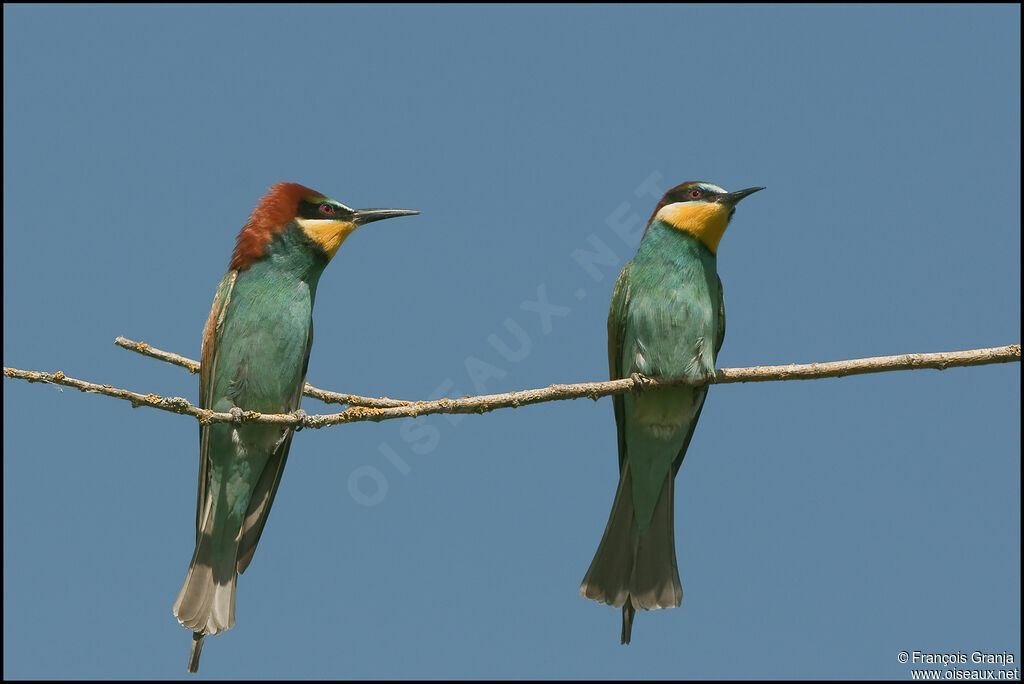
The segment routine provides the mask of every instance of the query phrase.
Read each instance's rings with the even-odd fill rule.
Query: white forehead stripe
[[[721,187],[708,183],[700,182],[702,183],[698,183],[696,187],[715,193],[727,193],[727,191]]]

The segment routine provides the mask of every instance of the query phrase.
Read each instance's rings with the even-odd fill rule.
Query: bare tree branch
[[[153,394],[144,395],[126,390],[70,378],[59,371],[53,374],[4,367],[4,377],[61,385],[130,401],[133,406],[147,406],[176,413],[191,415],[204,424],[215,422],[254,422],[316,428],[352,422],[369,421],[443,413],[483,413],[498,409],[564,399],[590,398],[595,400],[603,396],[620,394],[638,389],[651,390],[661,387],[689,384],[685,379],[629,378],[610,381],[561,385],[502,394],[413,402],[404,405],[380,408],[355,406],[339,413],[307,416],[303,411],[292,414],[262,414],[258,412],[237,410],[233,413],[220,413],[198,408],[181,397],[166,398]],[[900,355],[819,363],[722,369],[708,382],[714,384],[826,378],[871,373],[928,368],[939,369],[1021,361],[1020,344],[955,352]]]
[[[191,359],[172,352],[169,352],[158,349],[144,342],[139,342],[131,340],[122,336],[118,336],[113,343],[118,346],[131,351],[175,365],[185,368],[192,374],[198,373],[200,369],[200,362]]]
[[[133,407],[146,406],[176,413],[191,415],[201,420],[208,414],[213,413],[195,407],[186,399],[179,397],[166,398],[155,394],[145,395],[107,385],[101,385],[68,377],[61,371],[52,374],[38,371],[28,371],[4,367],[4,377],[22,379],[32,383],[40,382],[70,387],[85,392],[96,393],[132,402]]]
[[[303,394],[329,404],[345,404],[351,406],[361,406],[377,408],[408,406],[411,402],[383,397],[379,398],[373,398],[318,389],[307,382],[304,387]],[[164,351],[151,346],[144,342],[137,342],[119,335],[115,340],[115,344],[125,349],[185,368],[192,374],[198,373],[200,366],[199,362],[172,352]]]

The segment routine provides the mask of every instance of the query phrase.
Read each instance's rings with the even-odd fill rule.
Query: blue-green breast
[[[215,410],[227,410],[232,405],[263,412],[288,412],[295,408],[310,344],[311,318],[317,284],[328,259],[302,232],[297,225],[293,224],[275,237],[269,247],[268,256],[238,274],[225,314],[219,345],[213,392]]]
[[[718,280],[715,255],[695,238],[660,221],[652,223],[632,263],[622,363],[623,375],[638,372],[652,376],[687,376],[697,381],[715,369],[715,342],[719,329]]]

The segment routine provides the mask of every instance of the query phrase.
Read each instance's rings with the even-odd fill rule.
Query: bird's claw
[[[297,409],[290,414],[292,415],[297,419],[297,423],[294,430],[298,431],[302,429],[308,425],[308,415],[303,409]]]
[[[234,424],[242,424],[244,416],[244,411],[240,407],[234,406],[229,411],[233,419]]]
[[[629,375],[634,384],[635,391],[640,392],[646,392],[653,384],[652,379],[646,375],[636,372]]]

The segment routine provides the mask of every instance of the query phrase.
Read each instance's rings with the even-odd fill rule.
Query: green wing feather
[[[624,266],[617,279],[615,284],[607,323],[608,333],[608,346],[610,377],[613,380],[622,378],[622,352],[625,335],[626,314],[628,310],[630,291],[630,273],[632,261]],[[626,459],[626,447],[624,405],[624,398],[622,394],[612,396],[618,436],[619,458],[620,473],[624,467]]]
[[[213,379],[217,362],[224,317],[239,272],[231,269],[224,277],[218,287],[210,313],[203,334],[200,370],[199,408],[212,409],[213,401]],[[196,520],[197,544],[201,530],[202,515],[209,478],[209,454],[210,426],[200,424],[200,457]]]
[[[724,293],[721,278],[717,276],[718,286],[718,328],[715,345],[715,358],[717,363],[717,357],[724,340],[726,321],[726,317],[724,301]]]

